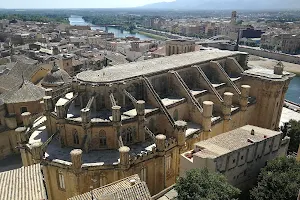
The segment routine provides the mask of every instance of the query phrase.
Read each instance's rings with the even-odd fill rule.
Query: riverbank
[[[168,40],[169,38],[153,34],[145,32],[144,32],[136,29],[131,32],[133,33],[139,33],[139,34],[147,36],[154,39],[161,40]]]
[[[279,61],[271,59],[259,57],[257,56],[251,55],[249,56],[249,60],[248,62],[249,66],[253,66],[253,67],[257,66],[264,67],[266,68],[273,69],[274,67],[278,62]],[[282,62],[284,66],[284,70],[295,74],[298,76],[300,76],[300,65],[292,63],[284,62],[282,60]]]

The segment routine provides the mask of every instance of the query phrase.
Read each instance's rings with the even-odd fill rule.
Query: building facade
[[[141,180],[146,182],[152,195],[153,195],[174,184],[179,173],[180,154],[192,148],[194,143],[201,141],[248,124],[274,129],[278,127],[284,97],[293,74],[283,72],[283,68],[276,66],[274,71],[265,69],[249,69],[247,65],[248,54],[237,52],[214,50],[199,51],[144,61],[119,65],[96,71],[87,71],[79,73],[74,79],[71,87],[56,90],[48,89],[43,100],[44,110],[44,115],[29,125],[30,129],[20,129],[20,135],[26,135],[20,138],[22,162],[26,166],[41,162],[42,166],[48,195],[50,200],[63,200],[90,191],[89,186],[94,184],[95,188],[116,181],[134,174],[139,174]],[[83,150],[82,154],[71,150],[79,148]]]
[[[288,137],[283,138],[283,133],[261,128],[255,126],[247,125],[246,126],[230,131],[201,142],[195,144],[194,150],[181,154],[180,167],[180,175],[184,176],[186,171],[197,168],[202,169],[206,168],[210,171],[224,174],[230,184],[241,189],[249,189],[254,184],[261,169],[265,166],[267,161],[275,158],[279,156],[285,156],[287,152],[289,141]]]
[[[182,40],[168,40],[166,43],[166,56],[170,56],[174,54],[179,54],[191,52],[195,51],[195,43],[194,41]]]

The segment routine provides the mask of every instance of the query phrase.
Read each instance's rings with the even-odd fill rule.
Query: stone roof
[[[72,82],[72,79],[66,71],[62,69],[58,69],[56,70],[52,70],[49,72],[47,74],[43,79],[41,83],[43,87],[44,86],[57,86]]]
[[[12,75],[5,74],[5,75],[0,76],[0,93],[6,92],[14,89],[15,88],[20,87],[20,86],[22,83],[22,79],[16,77]]]
[[[196,143],[195,146],[202,150],[194,154],[199,157],[207,157],[214,158],[234,151],[253,144],[249,140],[255,142],[259,142],[264,140],[269,137],[273,137],[282,133],[275,131],[254,126],[250,125],[246,125],[246,126],[233,130],[211,138],[207,140]],[[251,134],[252,130],[254,130],[254,134]]]
[[[166,46],[162,46],[164,47],[160,47],[156,50],[151,53],[153,54],[158,54],[156,55],[166,56]]]
[[[35,85],[28,81],[24,81],[21,86],[13,89],[0,95],[0,99],[4,99],[2,100],[6,103],[15,103],[28,102],[32,102],[40,100],[44,97],[45,93],[45,89],[41,87]]]
[[[125,56],[120,53],[108,52],[107,51],[105,57],[112,62],[112,65],[116,65],[125,64],[129,62],[127,61]]]
[[[34,165],[0,173],[0,199],[7,200],[39,200],[46,199],[46,193],[43,182],[43,176],[42,176],[40,164]]]
[[[146,183],[141,181],[138,175],[135,175],[128,177],[99,188],[93,190],[93,194],[95,199],[100,200],[151,200],[151,196],[148,188],[146,184]],[[91,194],[90,192],[67,199],[70,200],[90,200],[91,198]]]
[[[241,52],[223,51],[215,49],[213,50],[209,50],[203,51],[193,52],[165,57],[137,62],[125,64],[114,66],[100,70],[96,71],[85,71],[76,75],[77,79],[86,82],[99,83],[103,83],[119,81],[136,77],[143,75],[148,75],[154,73],[158,73],[164,71],[171,70],[182,67],[192,65],[198,64],[221,58],[235,55],[240,54],[245,54]]]

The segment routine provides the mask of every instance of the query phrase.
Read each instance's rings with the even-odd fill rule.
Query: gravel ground
[[[279,61],[271,59],[259,57],[257,56],[250,55],[249,58],[248,65],[251,67],[253,67],[257,66],[269,68],[273,69],[273,68]],[[286,62],[282,62],[285,67],[284,70],[287,71],[295,73],[299,75],[300,75],[300,65]]]

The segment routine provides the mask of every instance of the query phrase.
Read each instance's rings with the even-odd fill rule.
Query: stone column
[[[72,165],[72,168],[75,173],[77,173],[81,171],[81,167],[83,163],[82,162],[82,150],[80,149],[75,149],[70,152],[70,153]]]
[[[34,164],[36,164],[40,163],[44,153],[42,147],[43,147],[43,143],[41,142],[35,142],[37,143],[33,143],[30,147],[31,148],[31,152]]]
[[[49,138],[53,133],[51,125],[51,121],[50,114],[54,109],[53,105],[53,101],[52,96],[45,96],[44,98],[43,96],[44,106],[44,114],[46,117],[46,128],[48,135]]]
[[[121,168],[128,168],[130,164],[129,160],[129,156],[130,148],[126,146],[123,146],[119,148],[120,158],[120,163],[119,163]]]
[[[23,125],[26,127],[31,127],[32,126],[31,117],[31,113],[29,112],[25,112],[21,114],[22,122],[23,120]]]
[[[241,96],[240,101],[241,111],[240,126],[243,126],[247,124],[247,119],[246,112],[248,108],[248,100],[250,92],[251,86],[247,85],[242,85],[241,88]]]
[[[85,137],[87,137],[85,141],[82,142],[84,142],[83,146],[84,144],[84,150],[85,152],[89,152],[89,146],[91,139],[91,113],[90,109],[86,108],[82,109],[81,108],[81,112],[82,126],[84,131]]]
[[[145,101],[141,100],[140,100],[138,101],[137,102],[136,107],[138,118],[138,141],[141,142],[145,142]]]
[[[27,155],[26,151],[24,146],[27,141],[27,139],[25,135],[26,131],[26,128],[24,127],[19,127],[15,130],[17,137],[17,144],[21,147],[20,150],[21,157],[23,166],[29,166]]]
[[[61,147],[65,147],[63,146],[67,145],[67,140],[65,126],[65,122],[66,124],[65,120],[67,116],[67,115],[64,104],[56,104],[56,112],[58,120],[58,128],[60,135],[60,137]]]
[[[241,94],[240,103],[241,109],[242,111],[246,111],[248,107],[248,100],[250,92],[251,86],[247,85],[242,85],[241,88]]]
[[[163,154],[166,148],[166,136],[161,134],[160,134],[156,136],[156,140],[155,141],[156,147],[158,152],[163,152]]]
[[[121,107],[119,106],[113,106],[112,109],[112,119],[113,125],[115,132],[116,137],[117,135],[117,145],[119,145],[121,147],[123,143],[121,135],[120,130],[122,124],[121,119],[121,113],[120,111]]]
[[[17,137],[17,143],[19,144],[23,144],[27,142],[27,139],[25,134],[27,129],[25,128],[27,127],[19,127],[16,129],[15,130]]]
[[[203,104],[203,119],[202,123],[203,129],[203,139],[208,139],[211,132],[211,122],[213,110],[213,105],[214,103],[210,101],[204,101]]]
[[[231,111],[232,105],[233,93],[227,92],[225,92],[224,95],[223,112],[224,120],[223,125],[224,123],[223,132],[227,132],[231,130]]]
[[[174,134],[177,140],[178,146],[181,148],[179,149],[184,149],[185,145],[186,136],[187,124],[185,121],[176,121],[175,124],[175,131],[174,129],[175,134]]]

